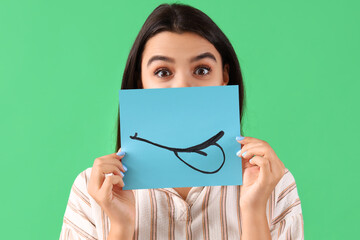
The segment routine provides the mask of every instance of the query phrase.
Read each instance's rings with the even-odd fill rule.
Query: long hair
[[[136,38],[129,54],[123,75],[121,89],[135,89],[139,88],[138,82],[141,81],[141,63],[142,55],[146,42],[152,37],[160,32],[167,31],[178,33],[191,32],[197,34],[211,42],[221,55],[223,69],[225,64],[229,64],[229,81],[228,85],[239,85],[239,100],[240,124],[242,121],[244,102],[244,93],[243,80],[238,60],[235,52],[229,40],[218,26],[213,22],[211,18],[201,11],[188,5],[175,3],[173,4],[162,4],[155,8],[146,20]],[[117,128],[117,140],[115,150],[116,153],[121,146],[120,131],[119,109],[118,107]],[[241,135],[243,135],[241,126]]]

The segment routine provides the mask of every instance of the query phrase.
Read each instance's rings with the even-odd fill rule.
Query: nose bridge
[[[191,82],[191,75],[190,77],[186,70],[178,70],[174,79],[174,82],[173,87],[190,87],[192,85]]]

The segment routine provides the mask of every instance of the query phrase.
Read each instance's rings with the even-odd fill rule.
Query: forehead
[[[153,55],[164,55],[175,58],[190,58],[205,52],[210,52],[214,54],[217,59],[220,59],[220,54],[212,44],[206,39],[194,33],[189,32],[181,33],[177,33],[166,31],[157,34],[149,39],[145,45],[143,53],[143,59],[145,60],[149,58]]]

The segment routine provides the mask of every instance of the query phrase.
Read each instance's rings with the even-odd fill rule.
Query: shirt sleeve
[[[270,225],[270,228],[272,239],[281,240],[286,240],[290,239],[295,240],[304,240],[304,231],[303,218],[301,206],[301,202],[298,193],[296,183],[294,177],[287,168],[284,175],[275,188],[274,193],[273,208],[273,212]]]
[[[63,224],[61,230],[60,236],[60,240],[74,240],[72,239],[80,240],[98,240],[96,229],[95,222],[92,216],[91,206],[90,201],[90,197],[87,191],[87,183],[88,179],[89,169],[87,169],[79,174],[76,178],[71,188],[71,189],[63,220]]]

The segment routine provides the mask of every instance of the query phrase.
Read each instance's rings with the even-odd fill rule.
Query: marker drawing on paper
[[[212,174],[218,172],[223,166],[225,162],[225,154],[223,148],[216,142],[224,135],[224,131],[221,131],[215,135],[202,143],[199,144],[191,147],[185,148],[173,148],[162,145],[155,143],[143,138],[138,137],[136,132],[134,136],[130,136],[131,139],[136,140],[143,141],[161,148],[163,148],[174,152],[175,156],[184,163],[191,168],[202,173],[208,174]],[[180,152],[192,152],[205,156],[208,154],[200,150],[202,150],[213,145],[217,147],[222,151],[223,159],[221,166],[217,169],[213,171],[205,171],[197,168],[191,165],[182,159],[178,154]]]

